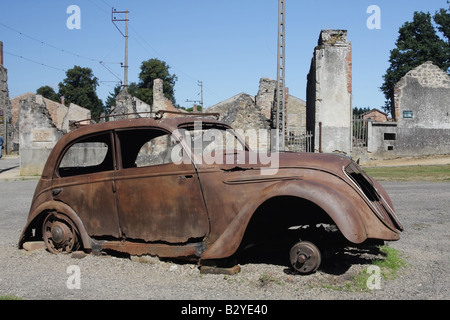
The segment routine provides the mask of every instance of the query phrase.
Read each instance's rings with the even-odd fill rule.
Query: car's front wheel
[[[79,247],[78,231],[74,224],[66,215],[55,212],[50,212],[45,218],[43,223],[42,232],[44,241],[48,250],[52,253],[69,253],[77,250]]]

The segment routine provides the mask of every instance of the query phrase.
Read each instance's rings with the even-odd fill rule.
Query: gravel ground
[[[449,216],[450,183],[388,182],[383,183],[392,198],[399,217],[405,228],[400,240],[388,244],[400,252],[408,265],[401,269],[396,279],[381,279],[380,289],[360,291],[348,290],[346,286],[352,276],[370,264],[370,255],[361,251],[338,254],[314,274],[307,276],[291,275],[284,266],[276,261],[255,261],[241,264],[241,272],[235,275],[225,275],[201,274],[196,264],[181,264],[169,261],[133,259],[110,256],[98,256],[88,255],[80,260],[69,255],[53,255],[44,250],[28,251],[17,249],[17,243],[21,230],[25,223],[31,200],[37,181],[0,181],[0,296],[11,295],[34,300],[74,299],[81,300],[131,299],[186,300],[307,300],[340,299],[375,300],[419,299],[446,300],[450,298],[449,238],[450,222]],[[75,280],[79,274],[79,283]]]

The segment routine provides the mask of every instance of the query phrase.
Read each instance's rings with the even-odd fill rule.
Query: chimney
[[[65,105],[65,100],[64,96],[61,96],[61,104],[64,105]]]
[[[3,43],[4,42],[0,41],[0,66],[3,66]]]

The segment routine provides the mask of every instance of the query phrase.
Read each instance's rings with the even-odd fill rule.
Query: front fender
[[[91,239],[87,233],[81,220],[74,210],[63,202],[51,200],[43,203],[36,208],[29,214],[27,222],[20,236],[18,245],[21,249],[24,243],[27,239],[26,233],[30,231],[30,229],[36,227],[35,225],[38,221],[43,213],[53,211],[63,214],[70,218],[75,225],[79,232],[81,240],[85,249],[92,249],[92,244]]]
[[[224,258],[230,256],[236,251],[239,246],[251,217],[261,204],[272,198],[280,196],[291,196],[301,198],[314,203],[326,212],[335,223],[344,236],[350,241],[357,244],[362,242],[367,239],[367,233],[362,219],[358,212],[358,207],[349,200],[349,195],[345,195],[338,190],[322,183],[304,180],[296,180],[298,181],[280,182],[263,189],[256,201],[249,201],[239,212],[222,234],[203,254],[201,258],[203,260]]]

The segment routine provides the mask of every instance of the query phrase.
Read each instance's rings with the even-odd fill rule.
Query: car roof
[[[183,116],[176,116],[172,115],[166,118],[141,117],[97,123],[86,125],[82,125],[86,120],[80,121],[75,125],[76,129],[63,135],[53,148],[49,156],[41,177],[50,177],[53,173],[54,167],[59,156],[63,152],[67,145],[78,139],[89,135],[108,131],[125,129],[130,128],[146,128],[150,127],[163,129],[169,132],[173,132],[181,126],[191,124],[200,121],[206,123],[228,126],[224,123],[214,119],[208,118],[208,116],[213,114],[201,114],[197,115],[193,114],[187,114]]]

